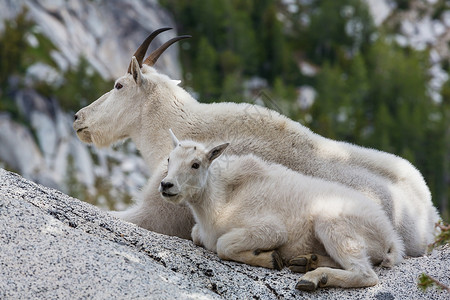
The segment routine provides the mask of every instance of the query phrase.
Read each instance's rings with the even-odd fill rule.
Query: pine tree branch
[[[420,277],[419,280],[421,281],[417,284],[424,290],[431,286],[435,285],[439,288],[446,291],[450,292],[450,287],[447,286],[431,276],[427,274],[423,273]]]

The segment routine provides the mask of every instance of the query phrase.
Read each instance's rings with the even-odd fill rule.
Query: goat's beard
[[[89,137],[87,138],[91,141],[89,142],[93,144],[98,148],[103,148],[107,147],[116,142],[118,142],[118,139],[114,139],[108,138],[108,135],[106,134],[100,134],[97,132],[89,132]]]
[[[77,132],[77,134],[78,138],[82,141],[86,143],[90,143],[94,142],[92,140],[90,131],[86,130],[81,130],[83,131]]]

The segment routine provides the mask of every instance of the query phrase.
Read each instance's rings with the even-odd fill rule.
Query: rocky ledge
[[[0,169],[0,299],[107,299],[116,298],[141,299],[337,299],[449,299],[449,293],[433,289],[423,292],[417,286],[417,278],[424,271],[448,286],[450,283],[450,246],[446,245],[423,257],[406,259],[403,263],[391,269],[375,268],[381,283],[371,288],[357,289],[328,288],[309,293],[297,291],[294,287],[300,275],[292,273],[288,270],[276,271],[220,260],[212,253],[196,246],[192,242],[151,232],[117,219],[93,206],[75,199],[55,190],[38,185],[10,172]]]

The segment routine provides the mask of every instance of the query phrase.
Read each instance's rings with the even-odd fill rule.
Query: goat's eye
[[[119,83],[116,83],[115,86],[115,88],[119,90],[120,89],[124,86],[123,85]]]
[[[197,163],[193,163],[192,166],[193,169],[197,169],[201,166]]]

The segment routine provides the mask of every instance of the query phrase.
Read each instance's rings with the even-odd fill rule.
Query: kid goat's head
[[[138,128],[137,122],[140,118],[140,114],[144,105],[144,101],[154,101],[155,106],[161,100],[161,88],[165,86],[175,88],[177,84],[166,76],[158,73],[152,67],[160,56],[169,46],[178,41],[190,37],[186,35],[173,38],[165,43],[143,60],[146,52],[151,42],[158,34],[172,28],[161,28],[150,34],[133,55],[126,74],[115,81],[113,90],[105,94],[88,106],[75,113],[73,127],[80,139],[87,143],[92,143],[99,147],[104,147],[119,140],[130,137],[132,131]]]
[[[168,160],[168,174],[160,184],[159,190],[162,196],[167,200],[172,202],[179,203],[186,197],[190,197],[194,195],[204,187],[207,180],[208,172],[210,166],[213,161],[222,154],[230,143],[225,143],[208,150],[201,144],[191,141],[185,141],[179,142],[170,129],[174,148],[170,154]]]

